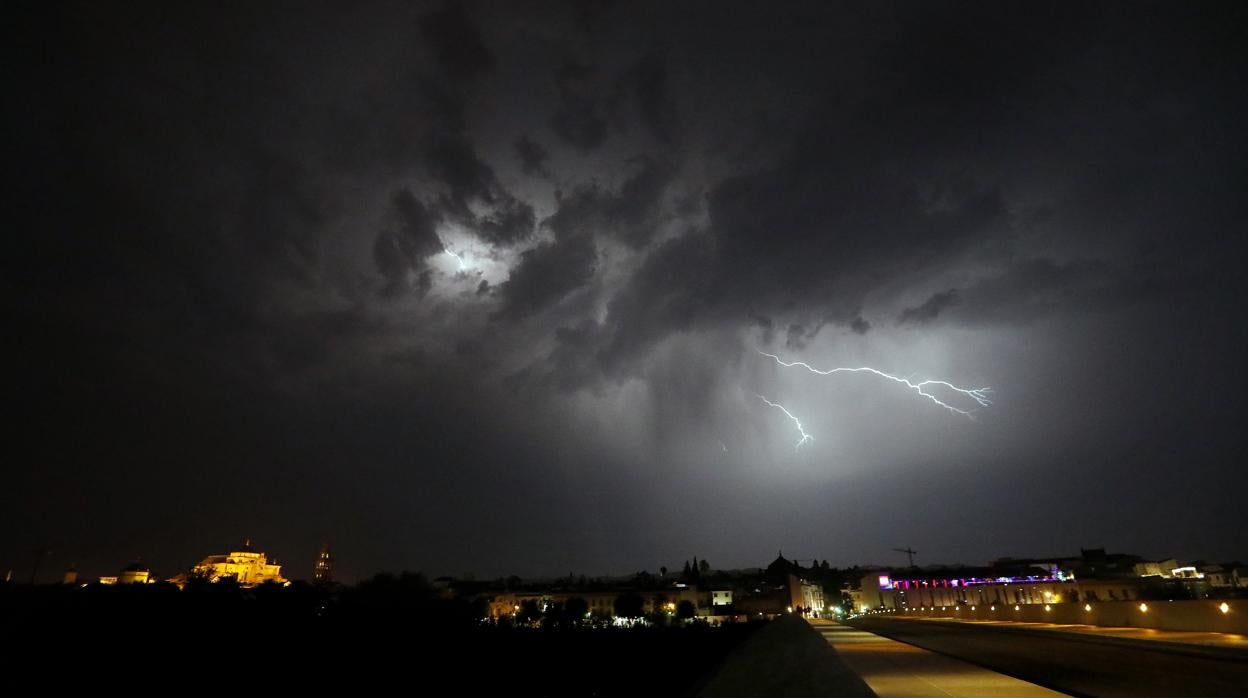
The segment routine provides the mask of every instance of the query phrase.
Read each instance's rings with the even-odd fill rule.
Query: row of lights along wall
[[[1230,612],[1230,607],[1228,603],[1223,602],[1217,606],[1221,613],[1226,614]],[[1149,609],[1147,603],[1140,603],[1138,607],[1140,611],[1146,613]],[[1092,609],[1092,604],[1089,603],[1084,605],[1084,611],[1089,613]],[[1052,610],[1050,604],[1045,604],[1044,609],[1047,613]],[[1021,605],[1014,605],[1014,611],[1021,611]],[[917,610],[924,611],[929,610],[926,607],[921,607]],[[996,606],[990,606],[990,611],[996,611]],[[941,606],[940,611],[946,611],[947,607]],[[971,611],[975,611],[978,607],[970,606]],[[961,607],[955,607],[955,611],[960,611]],[[906,608],[905,611],[908,612],[914,609]],[[934,606],[930,610],[936,611]]]

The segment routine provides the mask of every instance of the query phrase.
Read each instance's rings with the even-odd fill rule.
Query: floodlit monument
[[[273,582],[284,585],[290,582],[281,575],[281,566],[274,560],[270,560],[265,553],[252,551],[249,539],[240,551],[233,551],[226,554],[208,556],[193,568],[190,574],[204,577],[213,582],[226,578],[234,578],[240,586],[251,587],[268,582]]]

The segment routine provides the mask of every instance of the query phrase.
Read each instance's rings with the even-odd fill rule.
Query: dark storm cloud
[[[476,230],[484,240],[499,245],[510,245],[524,240],[530,237],[536,224],[536,216],[532,206],[508,195],[497,202],[493,213],[477,219]]]
[[[670,93],[668,74],[666,63],[659,54],[649,54],[641,59],[628,77],[635,94],[642,121],[653,137],[662,144],[672,145],[677,127],[676,104]]]
[[[606,323],[596,328],[595,349],[589,354],[608,376],[618,376],[631,370],[635,361],[643,357],[647,348],[670,333],[691,330],[700,323],[713,321],[716,302],[712,276],[708,275],[715,263],[712,241],[704,234],[691,233],[663,243],[648,254],[646,260],[630,280],[608,303]],[[586,339],[578,337],[581,351],[586,345]]]
[[[805,348],[810,340],[814,338],[822,328],[822,324],[811,327],[797,323],[789,324],[786,334],[785,341],[785,346],[791,350],[800,350]]]
[[[388,297],[394,297],[414,287],[417,293],[422,296],[429,290],[431,280],[424,263],[427,258],[442,251],[442,244],[436,233],[437,215],[429,210],[407,190],[396,192],[391,203],[395,224],[377,234],[373,247],[373,257],[378,271],[386,281],[381,293]]]
[[[457,80],[471,79],[488,72],[495,67],[496,57],[485,44],[478,28],[467,16],[465,3],[448,1],[443,8],[421,17],[418,22],[422,37],[428,43],[449,76]]]
[[[493,169],[481,159],[471,144],[463,137],[436,140],[431,146],[427,154],[427,164],[430,174],[449,188],[449,194],[446,206],[449,210],[469,218],[473,217],[468,206],[472,201],[490,205],[496,202],[498,186]]]
[[[662,219],[664,195],[677,174],[677,170],[672,164],[649,158],[642,158],[639,163],[634,163],[635,171],[624,180],[616,192],[608,191],[596,182],[576,189],[570,194],[559,199],[559,209],[543,223],[560,237],[582,233],[608,235],[634,248],[644,247],[658,232]]]
[[[1182,297],[1190,292],[1191,279],[1174,277],[1164,273],[1141,277],[1141,270],[1117,269],[1100,259],[1061,263],[1046,258],[1016,260],[996,274],[992,275],[961,291],[941,308],[952,322],[967,324],[1023,324],[1059,312],[1084,312],[1114,310],[1129,305]],[[938,294],[918,310],[922,309],[944,294]],[[934,314],[919,321],[935,320]]]
[[[448,2],[442,9],[423,16],[418,20],[421,36],[428,42],[441,70],[424,77],[424,90],[431,98],[430,103],[443,111],[425,126],[430,136],[422,159],[429,174],[448,189],[437,201],[442,214],[474,230],[484,239],[493,244],[510,245],[528,239],[537,220],[531,205],[516,198],[499,183],[493,167],[484,161],[466,132],[465,103],[474,81],[494,70],[496,58],[486,45],[478,27],[468,15],[464,3]],[[484,208],[486,213],[479,215],[473,209],[474,205]]]
[[[532,206],[515,198],[498,183],[493,169],[480,158],[471,145],[461,138],[437,140],[430,148],[427,161],[430,174],[449,188],[448,194],[440,198],[439,207],[445,214],[474,229],[489,242],[502,245],[509,245],[524,240],[532,233],[536,220]],[[488,208],[489,213],[479,216],[471,208],[474,203]]]
[[[946,309],[959,303],[961,299],[956,288],[934,294],[919,306],[904,309],[896,321],[900,325],[915,325],[928,323],[936,319]]]
[[[592,236],[585,234],[573,234],[560,237],[553,241],[539,243],[536,247],[522,253],[508,280],[500,286],[499,293],[502,303],[494,316],[500,319],[514,321],[536,314],[562,299],[588,282],[594,276],[597,254]]]
[[[843,564],[878,560],[881,541],[924,530],[915,546],[987,560],[1043,533],[1043,553],[1106,541],[1162,555],[1231,554],[1237,530],[1242,379],[1232,370],[1245,343],[1240,229],[1248,216],[1242,7],[1192,4],[794,4],[774,13],[713,3],[439,3],[170,8],[22,5],[12,18],[14,207],[3,297],[16,351],[17,449],[41,454],[0,492],[0,562],[19,569],[35,544],[97,551],[94,573],[108,573],[139,551],[169,572],[260,529],[287,560],[331,537],[358,560],[358,574],[404,566],[440,572],[604,572],[673,563],[674,547],[745,565],[792,539]],[[758,347],[816,362],[852,359],[994,385],[1002,398],[971,427],[849,381],[812,383],[754,359]],[[797,455],[785,427],[743,407],[754,390],[777,389],[796,402],[820,439]],[[993,512],[997,538],[980,543],[957,513],[926,529],[915,515],[936,490],[952,512]]]
[[[950,202],[946,208],[930,211],[914,186],[888,177],[869,159],[836,158],[836,143],[823,147],[801,147],[799,154],[774,170],[728,180],[709,195],[711,223],[718,242],[719,266],[716,271],[727,291],[747,300],[777,307],[812,294],[839,290],[847,302],[867,290],[871,275],[888,274],[918,265],[933,264],[986,238],[1010,231],[1009,219],[999,192],[992,190],[978,191]]]
[[[524,135],[517,139],[514,146],[517,154],[521,161],[522,172],[527,175],[536,175],[549,179],[551,175],[545,164],[549,157],[548,152],[538,143]]]
[[[1178,275],[1155,269],[1120,268],[1101,260],[1082,260],[1060,263],[1048,258],[1016,259],[961,289],[955,288],[933,294],[920,305],[903,309],[897,319],[898,326],[911,327],[942,323],[967,326],[1025,325],[1056,314],[1117,311],[1144,304],[1189,297],[1199,282],[1184,273]]]
[[[609,303],[599,352],[604,365],[616,369],[670,333],[726,322],[744,322],[749,314],[776,309],[805,319],[785,335],[793,348],[800,347],[828,322],[861,328],[860,307],[876,276],[935,262],[944,254],[952,255],[1010,225],[999,192],[974,192],[936,211],[928,211],[916,189],[870,176],[869,163],[835,163],[824,157],[830,153],[803,148],[783,167],[727,180],[709,195],[711,227],[707,234],[688,234],[651,251],[642,267]],[[834,186],[852,175],[861,183],[840,192]]]
[[[602,145],[608,137],[608,126],[601,103],[600,86],[594,65],[569,59],[560,66],[554,76],[559,95],[559,104],[550,118],[550,126],[554,133],[566,143],[581,151],[590,151]]]

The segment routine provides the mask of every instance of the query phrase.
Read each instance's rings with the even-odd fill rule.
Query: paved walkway
[[[932,697],[1059,696],[1063,694],[955,659],[834,622],[815,620],[811,624],[833,647],[844,664],[860,676],[877,695],[883,698],[900,697]]]
[[[1094,626],[1090,625],[988,620],[967,620],[952,618],[929,618],[902,616],[898,619],[924,622],[961,623],[994,626],[1060,633],[1071,633],[1090,637],[1171,643],[1201,647],[1213,647],[1248,651],[1248,636],[1229,633],[1177,631],[1169,631],[1143,628]]]

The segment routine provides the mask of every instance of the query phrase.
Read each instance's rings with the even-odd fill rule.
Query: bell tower
[[[315,563],[313,581],[319,584],[332,582],[332,560],[329,543],[326,543],[321,549],[318,555]]]

